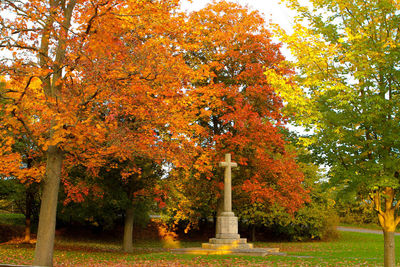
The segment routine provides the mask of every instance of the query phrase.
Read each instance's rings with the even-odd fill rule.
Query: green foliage
[[[15,193],[17,190],[16,186],[17,186],[16,182],[14,180],[10,179],[4,180],[0,178],[0,210],[2,210],[11,211],[13,203],[11,197],[11,195]]]
[[[337,238],[338,234],[336,228],[339,221],[335,211],[312,201],[311,203],[302,208],[293,215],[288,214],[279,209],[273,210],[269,217],[265,218],[264,224],[268,226],[268,227],[275,235],[286,239],[298,241],[311,240],[328,240]]]
[[[39,205],[40,203],[38,193],[38,184],[22,184],[16,179],[10,179],[0,179],[0,210],[5,210],[13,213],[16,212],[24,214],[28,213],[32,216],[34,221],[37,221],[39,210]],[[28,203],[30,211],[27,211],[27,201],[31,201]]]
[[[216,216],[217,210],[218,194],[220,198],[221,191],[217,184],[209,180],[202,174],[200,178],[196,178],[191,174],[186,176],[180,172],[174,171],[168,177],[161,182],[168,192],[167,204],[165,209],[162,211],[163,221],[172,227],[175,223],[180,228],[187,231],[192,228],[198,228],[199,219]],[[223,177],[221,170],[215,170],[219,177]]]
[[[91,177],[83,166],[75,166],[69,170],[68,180],[61,191],[59,200],[62,204],[58,206],[57,219],[60,224],[75,224],[91,226],[101,229],[110,229],[114,227],[118,219],[124,212],[124,204],[128,201],[125,191],[117,179],[120,173],[116,169],[109,172],[100,172],[101,178],[97,180]],[[93,189],[97,182],[101,184],[97,191],[88,189],[87,194],[78,195],[79,197],[70,193],[74,188],[78,190],[81,180],[84,180],[82,187]],[[106,192],[103,195],[99,192]],[[79,191],[84,191],[83,188]]]
[[[356,1],[335,0],[331,1],[313,1],[314,10],[298,6],[296,1],[289,0],[293,7],[299,11],[303,20],[296,23],[294,35],[284,37],[296,59],[295,65],[299,70],[298,84],[304,91],[304,97],[309,109],[298,116],[298,123],[313,124],[314,134],[310,142],[318,161],[330,166],[329,175],[332,182],[343,186],[348,190],[364,193],[364,197],[368,197],[368,191],[374,188],[399,188],[399,180],[396,176],[400,162],[400,120],[398,107],[400,106],[399,66],[400,58],[398,37],[400,16],[396,2],[390,0]]]
[[[133,204],[134,210],[134,224],[137,226],[145,226],[149,220],[149,214],[152,210],[157,209],[152,190],[157,184],[162,175],[162,171],[159,165],[144,159],[137,159],[135,163],[141,169],[140,174],[135,173],[123,178],[121,174],[128,165],[133,163],[126,162],[117,164],[118,162],[112,160],[106,165],[99,170],[98,177],[95,178],[91,176],[87,169],[82,166],[75,166],[69,170],[68,180],[65,180],[63,189],[60,195],[60,201],[65,205],[59,205],[58,220],[60,224],[77,224],[84,225],[106,230],[112,229],[118,225],[122,224],[127,207]]]
[[[0,243],[9,241],[10,240],[14,238],[22,236],[25,223],[25,217],[23,214],[11,213],[4,213],[0,212]],[[2,263],[1,260],[0,263]]]
[[[25,218],[23,214],[17,213],[0,213],[0,224],[4,225],[5,224],[7,225],[22,226],[25,224]]]
[[[331,204],[328,203],[327,199],[321,200],[321,196],[318,198],[314,197],[311,202],[308,203],[293,214],[287,213],[283,208],[276,205],[272,207],[266,207],[259,203],[255,203],[247,207],[244,211],[240,213],[240,217],[242,220],[254,225],[261,225],[267,228],[271,234],[282,239],[299,241],[310,240],[327,240],[337,238],[337,232],[336,227],[339,223],[339,219]]]
[[[373,224],[378,225],[378,220],[376,215],[376,211],[373,210],[372,207],[363,201],[354,201],[350,202],[342,199],[338,199],[335,204],[335,208],[340,218],[340,222],[343,223],[356,225]]]

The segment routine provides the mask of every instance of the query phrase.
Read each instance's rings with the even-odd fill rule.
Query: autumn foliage
[[[307,200],[306,193],[301,184],[303,177],[295,162],[295,154],[285,148],[285,137],[281,130],[284,128],[285,120],[281,111],[283,105],[282,100],[264,75],[265,69],[272,69],[281,76],[289,77],[294,72],[286,65],[280,50],[280,45],[272,42],[270,32],[266,29],[264,20],[258,13],[236,4],[223,1],[209,5],[204,9],[190,14],[188,22],[193,30],[187,34],[186,39],[190,45],[184,56],[187,64],[199,74],[190,84],[194,87],[187,93],[195,100],[194,104],[199,113],[195,123],[203,130],[195,133],[204,152],[197,159],[190,170],[175,170],[172,174],[170,187],[174,187],[175,197],[170,207],[177,220],[191,220],[195,222],[198,217],[211,215],[221,207],[216,200],[221,199],[222,180],[223,174],[216,164],[223,159],[224,153],[232,153],[233,160],[239,163],[239,170],[234,170],[233,184],[236,195],[236,209],[243,206],[239,203],[260,202],[280,205],[290,212],[294,212]],[[198,181],[193,185],[193,178]]]
[[[234,184],[237,191],[244,193],[249,200],[280,204],[292,213],[307,199],[301,185],[302,175],[297,169],[295,155],[285,149],[285,137],[281,132],[285,120],[281,113],[282,101],[264,75],[265,69],[272,69],[281,76],[290,76],[293,72],[286,66],[278,44],[273,43],[260,15],[236,4],[223,1],[209,5],[202,10],[189,15],[179,12],[179,0],[157,1],[123,1],[115,0],[79,1],[51,1],[36,0],[26,2],[2,1],[0,7],[14,15],[8,17],[1,14],[0,31],[4,38],[0,42],[0,47],[9,53],[1,62],[1,77],[0,172],[2,176],[13,176],[23,181],[43,182],[42,211],[48,210],[49,214],[40,219],[35,264],[40,265],[52,264],[47,251],[52,251],[54,233],[46,230],[55,228],[55,208],[60,180],[70,200],[79,201],[97,189],[84,181],[72,182],[67,176],[76,165],[84,166],[87,177],[97,177],[100,169],[111,162],[121,171],[119,178],[125,180],[141,174],[141,166],[135,163],[135,159],[144,159],[171,167],[170,190],[184,198],[192,197],[188,193],[198,185],[190,181],[200,181],[209,196],[218,199],[221,177],[215,167],[225,152],[232,152],[234,160],[241,166]]]

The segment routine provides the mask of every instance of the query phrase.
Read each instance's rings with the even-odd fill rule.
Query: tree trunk
[[[123,247],[123,251],[130,253],[133,252],[133,231],[134,213],[134,209],[132,203],[126,210],[125,220],[124,225]]]
[[[33,204],[34,198],[34,194],[32,190],[33,185],[31,184],[26,187],[25,194],[25,213],[24,211],[25,217],[25,234],[24,243],[30,243],[31,231],[31,219]],[[32,162],[28,161],[28,168],[31,168],[31,163]]]
[[[395,261],[395,233],[393,232],[385,231],[384,229],[384,266],[387,267],[394,267],[396,266]]]
[[[390,187],[385,187],[381,195],[378,189],[374,193],[373,199],[375,208],[378,214],[378,219],[381,226],[383,230],[384,236],[384,267],[395,267],[395,234],[396,227],[400,221],[399,217],[395,218],[395,212],[398,208],[400,204],[398,201],[395,206],[394,204],[395,190]]]
[[[31,218],[26,216],[25,221],[25,234],[24,243],[30,243],[31,229],[30,231],[31,225]]]
[[[216,212],[213,212],[213,225],[214,233],[216,233],[216,228],[217,214]]]
[[[251,227],[251,241],[254,242],[256,241],[256,225],[252,224]]]
[[[31,229],[31,217],[30,213],[25,215],[25,234],[24,243],[30,243]]]
[[[61,171],[63,158],[63,154],[61,150],[55,146],[50,146],[47,151],[46,176],[43,182],[43,190],[41,200],[41,204],[37,237],[37,241],[35,251],[35,255],[33,265],[44,266],[52,266],[53,262],[53,254],[55,233],[56,217],[56,213],[60,180],[61,178]]]

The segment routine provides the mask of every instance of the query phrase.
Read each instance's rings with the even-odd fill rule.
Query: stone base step
[[[209,243],[216,244],[245,244],[247,243],[247,239],[245,238],[237,238],[239,239],[232,238],[226,239],[216,238],[210,238],[209,241]]]
[[[217,249],[195,248],[178,248],[180,249],[174,249],[170,251],[173,253],[180,254],[184,254],[207,255],[241,255],[256,256],[279,255],[287,255],[284,253],[279,252],[279,248],[262,248],[242,249],[238,248],[228,249]]]
[[[245,238],[223,238],[225,239],[217,238],[210,238],[208,243],[203,243],[201,248],[208,249],[251,249],[253,248],[253,244],[251,244],[247,243],[247,239]]]
[[[224,250],[229,249],[251,249],[253,248],[253,244],[243,243],[224,243],[226,244],[221,243],[215,244],[217,243],[203,243],[202,246],[202,248],[207,249],[220,249]]]

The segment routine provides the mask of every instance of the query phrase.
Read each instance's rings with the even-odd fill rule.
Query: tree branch
[[[26,132],[29,137],[36,147],[43,153],[45,153],[44,152],[41,146],[39,146],[39,145],[28,125],[27,125],[23,119],[16,115],[15,108],[11,113],[22,125]]]
[[[383,214],[381,207],[380,195],[379,190],[376,190],[374,193],[373,199],[375,206],[374,210],[379,214],[379,215],[384,216],[384,212]]]
[[[31,82],[34,77],[35,76],[31,76],[28,80],[28,81],[25,87],[23,92],[18,100],[19,101],[16,101],[17,104],[21,102],[22,99],[26,93],[27,90]]]

